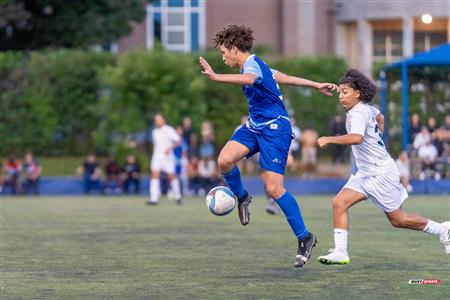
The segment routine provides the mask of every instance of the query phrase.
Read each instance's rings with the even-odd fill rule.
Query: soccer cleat
[[[317,241],[316,237],[311,233],[309,233],[309,235],[305,238],[299,241],[297,254],[296,256],[295,267],[298,268],[302,267],[308,260],[311,256],[312,252],[312,248],[316,245]]]
[[[349,264],[350,260],[348,254],[343,251],[335,250],[334,250],[329,254],[324,256],[320,256],[318,257],[318,261],[323,264],[329,265],[334,264],[342,265]]]
[[[148,201],[147,200],[146,205],[157,205],[158,203],[158,201]]]
[[[444,246],[446,254],[450,254],[450,222],[443,222],[442,225],[446,227],[446,231],[440,236],[440,241]]]
[[[183,201],[183,199],[181,198],[177,198],[179,199],[175,199],[177,200],[175,201],[177,205],[182,205]]]
[[[238,199],[238,213],[241,224],[244,226],[248,224],[250,220],[250,214],[248,206],[250,205],[252,198],[252,196],[247,192],[246,191],[244,195],[242,198]]]

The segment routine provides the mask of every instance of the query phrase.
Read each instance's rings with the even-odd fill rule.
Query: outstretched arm
[[[328,144],[350,145],[354,145],[361,144],[363,139],[363,136],[359,134],[345,134],[347,135],[337,136],[326,136],[320,137],[317,141],[318,146],[323,149],[324,148],[326,148]]]
[[[299,86],[303,86],[315,88],[319,90],[322,93],[328,96],[333,96],[332,91],[337,91],[338,89],[337,85],[330,83],[320,83],[309,80],[302,78],[285,74],[279,71],[278,70],[275,74],[275,78],[278,83],[283,84]]]
[[[214,71],[207,61],[203,57],[199,57],[199,62],[203,70],[202,73],[206,75],[210,79],[214,81],[243,85],[252,85],[256,81],[257,77],[256,75],[251,73],[241,74],[218,74],[214,72]]]

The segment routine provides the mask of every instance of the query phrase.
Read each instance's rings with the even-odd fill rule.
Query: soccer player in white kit
[[[175,157],[173,151],[180,143],[182,140],[174,128],[166,124],[165,118],[160,114],[156,114],[154,118],[155,127],[152,132],[152,137],[154,148],[151,163],[150,197],[150,200],[146,203],[150,205],[157,204],[161,194],[160,185],[160,177],[161,171],[167,173],[171,188],[176,200],[176,204],[181,204],[182,198],[180,191],[180,184],[175,172]]]
[[[358,170],[335,197],[332,202],[333,210],[335,248],[327,255],[318,257],[318,261],[324,264],[348,264],[350,260],[347,249],[348,232],[349,222],[348,209],[355,204],[370,197],[374,204],[383,210],[393,227],[418,230],[438,236],[445,249],[446,253],[450,254],[449,234],[450,230],[450,222],[438,223],[416,214],[407,213],[402,207],[402,203],[409,195],[400,182],[399,171],[394,161],[385,148],[377,120],[378,111],[366,103],[371,102],[376,92],[376,87],[370,80],[357,70],[348,70],[340,80],[339,85],[339,96],[340,104],[347,110],[346,127],[348,134],[340,136],[328,136],[320,137],[317,142],[320,147],[325,148],[328,144],[351,145]]]

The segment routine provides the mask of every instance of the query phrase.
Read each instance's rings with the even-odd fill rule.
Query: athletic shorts
[[[159,171],[159,172],[163,171],[168,174],[175,174],[175,158],[173,154],[168,155],[162,154],[154,154],[152,157],[151,161],[151,165],[150,167],[152,172],[154,172]]]
[[[289,149],[293,137],[290,131],[285,134],[281,134],[277,136],[272,136],[264,134],[259,134],[250,130],[245,126],[241,126],[233,135],[230,140],[235,141],[245,146],[250,149],[249,154],[245,157],[249,158],[259,152],[260,156],[259,162],[262,169],[267,171],[271,171],[279,174],[284,175],[286,166]]]
[[[385,212],[391,212],[399,209],[404,201],[409,196],[406,190],[400,182],[399,175],[395,170],[384,175],[363,177],[358,174],[352,175],[344,187],[358,192],[364,194],[367,198],[371,198],[373,203]]]

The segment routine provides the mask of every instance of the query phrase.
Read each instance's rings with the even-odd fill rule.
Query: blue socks
[[[233,192],[239,199],[243,197],[245,195],[245,191],[241,181],[240,172],[237,166],[234,166],[232,170],[230,172],[226,173],[223,174],[225,181],[229,187]]]
[[[306,227],[303,220],[301,215],[300,208],[298,205],[296,200],[292,194],[286,191],[280,198],[274,201],[278,204],[285,215],[290,226],[295,235],[299,240],[304,238],[308,236],[309,232]]]

